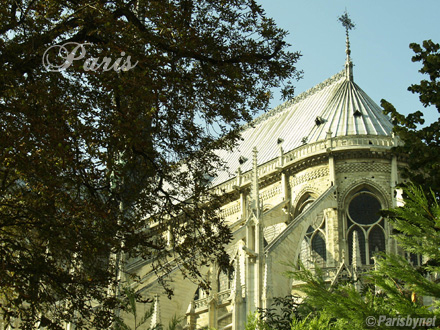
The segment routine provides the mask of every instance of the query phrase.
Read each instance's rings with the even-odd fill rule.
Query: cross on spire
[[[349,35],[349,31],[355,28],[355,25],[348,15],[347,11],[345,11],[344,14],[339,17],[338,18],[338,19],[346,30],[346,53],[348,57],[350,54],[350,48]]]
[[[353,65],[351,61],[350,54],[351,54],[349,36],[349,31],[355,28],[355,24],[353,22],[350,18],[346,10],[345,10],[344,14],[339,17],[338,18],[338,19],[342,24],[346,31],[346,55],[347,55],[345,67],[346,67],[346,79],[352,81],[353,79],[352,67]]]

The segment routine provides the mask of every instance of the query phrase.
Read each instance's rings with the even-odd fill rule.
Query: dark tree
[[[148,259],[158,268],[170,258],[179,258],[186,276],[199,279],[199,266],[214,258],[222,264],[227,263],[227,256],[222,246],[230,239],[230,232],[216,211],[220,201],[218,197],[208,194],[209,180],[222,165],[214,150],[232,147],[239,136],[239,126],[250,119],[255,111],[267,109],[271,88],[284,85],[284,96],[289,96],[293,89],[287,79],[300,77],[294,65],[301,55],[287,51],[286,36],[253,0],[214,1],[210,0],[106,1],[5,0],[0,7],[0,307],[4,319],[21,318],[23,327],[34,328],[38,325],[56,329],[75,318],[78,327],[108,328],[119,302],[108,290],[115,285],[118,258],[108,258],[120,254]],[[169,243],[163,233],[170,229]]]
[[[430,125],[424,125],[423,113],[420,111],[413,112],[406,116],[401,114],[389,103],[382,99],[382,105],[386,113],[391,115],[395,125],[394,130],[402,141],[404,145],[395,149],[398,154],[406,155],[408,167],[403,168],[403,174],[414,183],[422,186],[429,197],[431,188],[439,198],[440,190],[440,117]],[[419,95],[419,99],[424,107],[433,106],[440,114],[440,45],[429,40],[423,42],[422,46],[414,43],[409,46],[415,53],[412,59],[413,62],[421,62],[422,66],[419,72],[426,75],[426,79],[422,80],[419,84],[412,85],[407,89],[411,92]]]

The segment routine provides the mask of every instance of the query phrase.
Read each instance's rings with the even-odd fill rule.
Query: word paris
[[[76,61],[84,59],[86,55],[86,50],[85,46],[92,44],[88,43],[83,43],[69,42],[62,45],[55,45],[48,48],[43,55],[43,65],[49,72],[60,72],[68,68]],[[127,71],[135,67],[138,63],[138,61],[132,65],[131,62],[131,56],[128,56],[123,62],[123,57],[125,56],[125,52],[121,52],[121,57],[116,59],[112,65],[112,58],[104,57],[101,62],[99,58],[92,57],[86,58],[83,65],[84,71],[96,71],[100,69],[103,71],[108,71],[113,70],[117,72],[121,71]],[[55,53],[58,49],[58,54]]]

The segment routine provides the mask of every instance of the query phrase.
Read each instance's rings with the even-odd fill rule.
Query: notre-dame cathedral
[[[166,324],[175,315],[184,318],[181,327],[189,330],[206,328],[242,330],[245,326],[247,315],[258,308],[270,306],[274,297],[282,297],[295,292],[297,283],[283,274],[300,261],[308,268],[321,267],[328,282],[332,283],[365,271],[374,265],[374,256],[377,251],[399,252],[396,243],[390,237],[390,227],[377,211],[399,205],[399,194],[395,187],[401,181],[398,170],[401,160],[391,153],[391,148],[399,142],[393,135],[390,119],[382,113],[381,109],[354,81],[349,47],[344,70],[307,91],[257,118],[243,129],[242,140],[232,153],[223,152],[221,156],[229,164],[229,172],[219,173],[212,183],[214,191],[235,195],[235,200],[222,207],[222,213],[233,232],[233,241],[227,246],[235,272],[229,276],[220,272],[214,265],[205,271],[212,284],[212,291],[206,293],[188,280],[183,279],[178,271],[171,274],[175,295],[171,300],[161,295],[162,289],[146,263],[134,263],[127,265],[130,271],[135,271],[142,279],[138,289],[141,294],[157,293],[151,325],[159,323]],[[412,260],[417,265],[421,260]]]

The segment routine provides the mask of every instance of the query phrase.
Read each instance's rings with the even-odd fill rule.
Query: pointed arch
[[[221,292],[232,289],[234,277],[235,270],[231,270],[226,273],[222,271],[219,272],[217,280],[218,286],[218,292]]]
[[[297,196],[293,202],[293,207],[294,213],[293,211],[294,218],[296,217],[304,211],[319,197],[321,193],[317,190],[314,188],[309,186],[304,188],[297,194]]]
[[[326,240],[324,234],[319,230],[318,229],[312,237],[311,246],[312,247],[312,251],[315,255],[314,254],[315,263],[320,266],[322,267],[326,265],[327,257]]]
[[[372,259],[377,252],[384,252],[386,247],[385,240],[385,233],[382,227],[378,225],[375,225],[375,226],[371,228],[368,235],[369,255],[370,260],[370,264],[373,264],[373,259]]]
[[[311,255],[310,240],[307,236],[305,237],[304,237],[301,243],[301,247],[300,250],[299,259],[303,265],[304,267],[309,268],[311,267],[311,261],[310,259]]]
[[[374,181],[366,178],[361,178],[363,179],[354,180],[350,185],[340,192],[339,207],[340,209],[344,209],[346,205],[348,199],[352,196],[358,191],[364,188],[368,189],[378,198],[382,205],[383,209],[391,208],[392,204],[390,193],[387,191],[380,185]]]
[[[372,258],[377,251],[386,251],[387,224],[380,214],[380,210],[388,208],[391,205],[390,196],[386,191],[375,182],[368,179],[361,179],[354,182],[346,189],[341,193],[342,197],[338,203],[344,211],[343,216],[341,220],[346,244],[346,248],[349,253],[349,263],[352,264],[353,252],[353,230],[356,230],[358,233],[362,264],[373,264]]]

